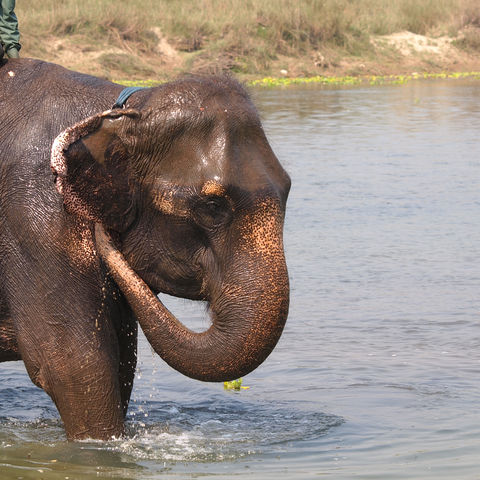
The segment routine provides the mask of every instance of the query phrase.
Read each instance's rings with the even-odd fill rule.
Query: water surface
[[[310,479],[324,476],[337,479],[479,479],[480,429],[479,403],[480,399],[480,289],[480,169],[478,127],[480,120],[480,82],[434,82],[340,90],[303,89],[261,90],[254,92],[270,143],[293,179],[286,221],[285,239],[292,289],[290,316],[282,339],[266,363],[243,380],[251,389],[232,393],[215,384],[204,384],[181,376],[153,355],[145,339],[141,339],[138,370],[128,421],[128,438],[110,442],[67,443],[56,411],[48,397],[31,384],[20,363],[0,364],[0,477],[5,479],[182,478],[259,478]],[[207,328],[208,322],[202,308],[183,300],[167,299],[168,305],[193,328]]]

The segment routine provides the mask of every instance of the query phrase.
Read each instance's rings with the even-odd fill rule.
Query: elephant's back
[[[0,109],[2,120],[0,124],[0,142],[9,141],[9,137],[22,138],[20,145],[36,143],[43,149],[45,144],[51,144],[58,133],[86,117],[110,108],[122,87],[111,82],[88,75],[68,70],[58,65],[33,59],[21,59],[14,61],[9,61],[0,68]]]

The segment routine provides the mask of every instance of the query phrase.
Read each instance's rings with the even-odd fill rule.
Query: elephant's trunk
[[[148,340],[156,352],[172,367],[185,375],[198,380],[219,382],[238,378],[247,374],[263,362],[274,348],[282,332],[288,312],[289,296],[288,276],[283,253],[281,223],[273,221],[258,227],[246,226],[240,234],[244,245],[231,254],[228,270],[233,272],[213,296],[210,305],[212,313],[212,325],[207,331],[200,333],[192,332],[177,320],[158,299],[150,289],[128,264],[123,256],[114,246],[100,224],[96,224],[96,241],[98,250],[134,312]]]

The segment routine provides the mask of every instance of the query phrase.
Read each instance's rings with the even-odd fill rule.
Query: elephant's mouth
[[[141,278],[156,295],[165,294],[174,297],[184,299],[187,301],[197,301],[210,302],[210,296],[205,287],[206,283],[205,281],[198,281],[197,277],[166,278],[163,276],[155,272],[147,272],[136,269],[136,271]]]

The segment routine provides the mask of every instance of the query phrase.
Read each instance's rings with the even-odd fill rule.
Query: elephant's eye
[[[229,203],[225,198],[217,196],[210,196],[203,198],[199,201],[195,210],[197,221],[203,226],[209,228],[220,226],[228,221],[231,215],[231,209]]]

